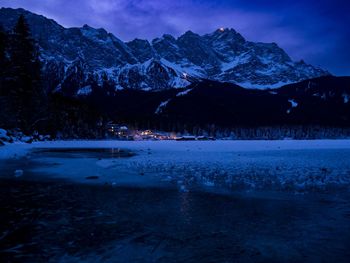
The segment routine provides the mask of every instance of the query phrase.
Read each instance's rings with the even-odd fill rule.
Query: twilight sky
[[[21,7],[31,11],[54,19],[60,24],[67,27],[89,25],[97,28],[102,27],[113,33],[119,38],[125,41],[135,38],[151,39],[166,33],[178,36],[188,30],[201,34],[211,32],[220,27],[231,27],[240,33],[248,40],[266,42],[277,42],[295,61],[303,58],[306,62],[323,67],[336,75],[350,75],[350,0],[217,0],[94,0],[0,0],[0,7]]]

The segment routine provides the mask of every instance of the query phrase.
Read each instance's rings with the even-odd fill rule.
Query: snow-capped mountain
[[[56,90],[60,89],[63,83],[68,81],[76,85],[76,91],[84,87],[89,75],[94,74],[101,77],[104,73],[111,79],[117,89],[125,89],[160,90],[172,88],[181,88],[201,79],[207,79],[234,83],[249,88],[265,88],[278,87],[282,85],[320,76],[329,75],[328,71],[307,64],[303,61],[295,62],[275,43],[256,43],[247,41],[233,29],[219,29],[212,33],[201,36],[189,31],[177,38],[170,35],[164,35],[151,41],[136,39],[126,43],[122,41],[104,29],[96,29],[86,25],[80,28],[64,28],[54,21],[22,9],[0,8],[0,24],[7,30],[12,29],[21,13],[26,17],[34,37],[39,44],[46,77],[50,83]]]

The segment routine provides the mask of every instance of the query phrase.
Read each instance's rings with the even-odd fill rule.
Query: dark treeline
[[[42,66],[39,55],[39,48],[37,44],[31,36],[30,29],[24,17],[20,16],[15,27],[10,32],[6,32],[0,27],[0,108],[0,128],[11,129],[18,128],[27,134],[31,134],[35,130],[45,133],[49,133],[55,136],[57,131],[67,136],[97,137],[98,133],[95,129],[97,116],[96,112],[90,107],[82,102],[76,99],[53,93],[51,83],[46,77],[42,75]]]
[[[37,121],[44,116],[46,104],[45,96],[41,81],[41,68],[37,48],[33,39],[31,38],[28,26],[25,21],[22,15],[11,33],[7,34],[1,29],[0,47],[0,53],[1,75],[0,80],[1,110],[1,124],[6,127],[19,127],[25,131],[30,131]]]
[[[312,105],[313,101],[319,99],[310,95],[311,103],[309,108],[298,107],[289,115],[285,113],[285,107],[290,107],[287,101],[290,91],[287,95],[275,96],[263,91],[250,91],[240,88],[212,82],[203,83],[198,88],[194,83],[190,88],[194,89],[187,97],[177,97],[179,90],[173,89],[156,92],[148,92],[130,89],[119,91],[115,89],[116,83],[105,75],[89,74],[86,78],[81,65],[71,72],[61,72],[50,70],[54,75],[44,74],[44,67],[55,67],[51,64],[41,65],[38,45],[31,35],[30,30],[23,16],[20,16],[15,27],[7,33],[0,26],[0,128],[11,129],[19,128],[28,135],[36,131],[62,138],[105,138],[105,124],[111,121],[127,126],[131,129],[147,129],[200,136],[237,139],[271,139],[292,138],[296,139],[335,138],[350,137],[347,113],[347,104],[335,101],[330,104],[320,104],[318,100]],[[160,103],[168,100],[172,100],[162,114],[154,114]],[[77,96],[78,91],[85,88],[91,92],[86,95]],[[339,113],[335,113],[330,109],[339,109]],[[58,76],[65,74],[63,80]],[[336,114],[339,118],[333,118]]]
[[[304,139],[331,139],[350,138],[350,127],[339,127],[316,125],[284,125],[262,126],[225,126],[213,124],[196,124],[184,123],[180,121],[162,120],[156,119],[148,120],[144,119],[144,120],[139,119],[129,123],[129,126],[133,129],[140,130],[144,130],[148,129],[152,130],[165,131],[171,133],[175,133],[178,135],[187,135],[202,136],[226,139],[249,140],[253,139],[260,140],[264,140],[297,139],[297,140]]]

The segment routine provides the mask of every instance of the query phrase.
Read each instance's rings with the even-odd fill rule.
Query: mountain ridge
[[[0,22],[6,30],[11,30],[20,14],[25,16],[31,29],[33,36],[39,44],[41,52],[41,58],[44,63],[44,73],[47,77],[52,79],[52,89],[59,91],[67,79],[74,79],[77,91],[86,86],[89,75],[96,74],[99,81],[104,73],[113,81],[116,89],[137,89],[153,91],[175,88],[183,88],[195,81],[203,79],[233,83],[248,88],[268,88],[279,87],[285,84],[294,83],[307,79],[329,75],[329,72],[305,63],[292,61],[288,54],[275,43],[256,43],[245,40],[243,36],[233,29],[222,28],[208,34],[201,35],[188,31],[176,38],[168,34],[150,41],[140,39],[124,42],[102,28],[96,29],[87,25],[81,27],[65,28],[53,20],[22,9],[0,8]]]

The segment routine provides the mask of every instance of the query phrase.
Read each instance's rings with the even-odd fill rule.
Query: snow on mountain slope
[[[185,87],[191,83],[186,79],[186,78],[181,71],[177,70],[172,67],[167,63],[165,59],[159,60],[152,58],[143,63],[139,63],[131,65],[129,64],[123,67],[120,71],[118,77],[118,81],[120,86],[127,88],[139,89],[146,90],[160,90],[168,88],[180,88]]]
[[[161,103],[157,108],[155,112],[155,114],[159,114],[162,113],[163,110],[167,105],[170,101],[172,99],[169,99],[163,102],[161,102]]]
[[[234,83],[249,88],[270,88],[330,74],[326,71],[303,62],[294,62],[276,43],[256,43],[247,41],[233,29],[219,29],[212,33],[201,36],[189,31],[177,38],[167,34],[151,41],[136,39],[132,41],[125,43],[104,29],[96,29],[86,25],[80,28],[65,28],[59,25],[55,21],[22,9],[0,8],[0,22],[6,30],[11,30],[21,14],[25,16],[31,28],[34,38],[38,41],[41,51],[41,58],[44,63],[44,69],[48,79],[52,79],[51,85],[56,85],[53,89],[58,89],[66,79],[75,79],[76,90],[88,85],[86,81],[91,74],[96,74],[101,77],[104,73],[114,82],[115,87],[149,90],[159,90],[173,88],[185,87],[192,82],[202,79],[207,79]]]
[[[177,97],[181,96],[185,96],[186,95],[192,91],[192,89],[187,89],[187,90],[180,92],[176,94]]]

